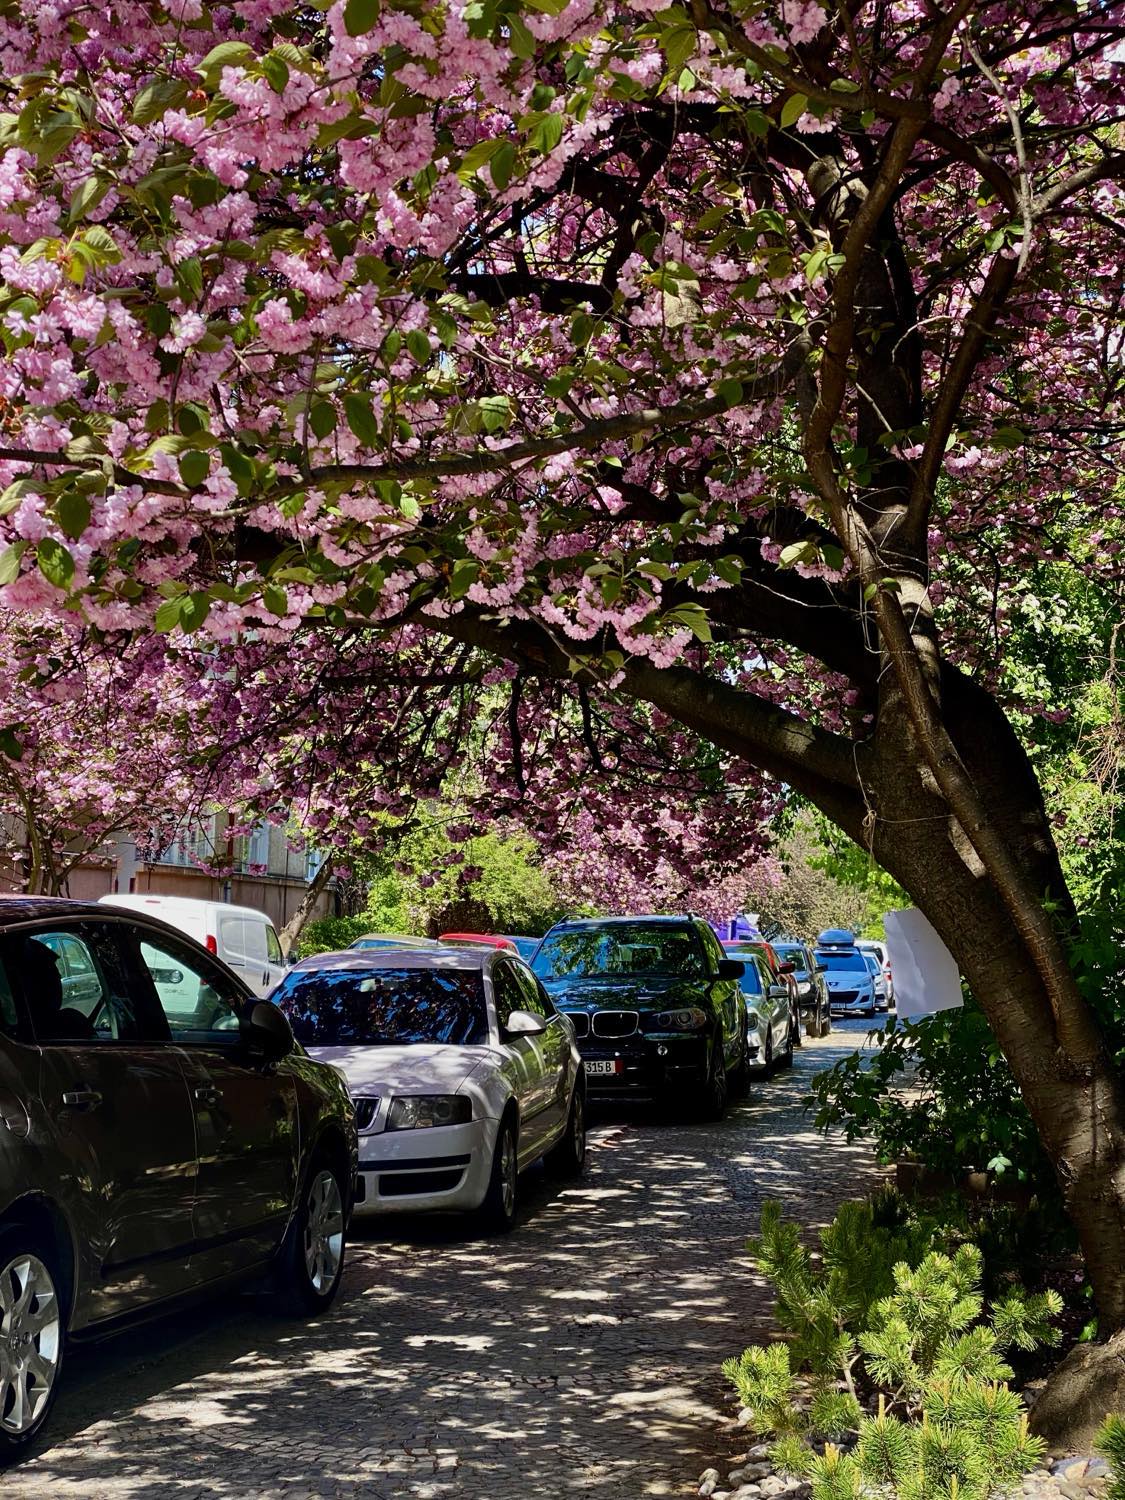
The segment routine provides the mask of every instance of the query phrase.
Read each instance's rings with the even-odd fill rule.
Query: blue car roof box
[[[854,948],[856,941],[855,933],[846,929],[825,929],[818,935],[817,944],[821,947],[839,947]]]

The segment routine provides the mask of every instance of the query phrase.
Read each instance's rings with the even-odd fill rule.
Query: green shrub
[[[1118,1415],[1109,1415],[1095,1442],[1096,1450],[1108,1460],[1111,1472],[1110,1484],[1106,1493],[1106,1500],[1125,1500],[1125,1417]]]
[[[777,1318],[791,1339],[749,1349],[723,1366],[757,1434],[775,1436],[771,1453],[777,1468],[809,1478],[815,1500],[857,1500],[871,1485],[889,1485],[901,1500],[985,1500],[994,1491],[1009,1488],[1043,1456],[1044,1445],[1029,1433],[1020,1398],[1006,1383],[1013,1375],[1004,1353],[1058,1342],[1051,1321],[1062,1309],[1055,1292],[1029,1295],[1015,1288],[987,1309],[981,1289],[982,1260],[978,1247],[963,1243],[951,1255],[935,1247],[936,1225],[905,1222],[892,1197],[873,1202],[846,1204],[820,1236],[821,1254],[815,1261],[773,1201],[763,1206],[760,1238],[749,1249],[777,1290]],[[811,1442],[846,1433],[856,1439],[851,1453],[828,1441],[818,1453]],[[862,1403],[876,1397],[877,1415],[866,1415]]]
[[[309,922],[304,929],[297,945],[298,955],[302,957],[345,949],[357,938],[373,930],[371,915],[366,913],[351,917],[325,917]]]

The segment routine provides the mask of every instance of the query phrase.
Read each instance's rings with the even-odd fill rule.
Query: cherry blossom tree
[[[80,612],[96,630],[187,632],[227,650],[284,642],[293,663],[357,639],[402,683],[485,666],[513,706],[494,772],[496,797],[535,798],[526,740],[554,747],[561,778],[622,823],[661,805],[662,787],[629,766],[655,734],[687,784],[693,744],[707,775],[732,778],[742,816],[773,779],[800,792],[876,857],[931,917],[984,1005],[1061,1179],[1108,1331],[1125,1323],[1125,1101],[1104,1040],[1038,781],[992,689],[1006,634],[1004,590],[1032,561],[1057,556],[1105,574],[1120,571],[1123,19],[1120,6],[1084,0],[683,0],[343,0],[294,8],[271,0],[51,3],[0,19],[7,107],[0,119],[0,214],[3,581],[9,609]]]

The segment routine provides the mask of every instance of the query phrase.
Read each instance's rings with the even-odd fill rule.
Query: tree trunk
[[[880,733],[864,775],[875,817],[871,847],[881,864],[902,884],[945,941],[989,1020],[1057,1174],[1066,1207],[1077,1230],[1094,1293],[1103,1338],[1125,1327],[1125,1090],[1091,1009],[1076,988],[1064,1015],[1056,1015],[1042,977],[998,893],[934,785],[904,718],[886,705],[880,715]],[[989,694],[951,673],[944,694],[949,730],[997,829],[1037,890],[1056,901],[1065,929],[1073,915],[1035,775],[1005,716]]]
[[[287,959],[309,920],[319,898],[327,888],[333,873],[332,861],[326,857],[308,886],[295,912],[279,933],[279,940],[283,955]]]

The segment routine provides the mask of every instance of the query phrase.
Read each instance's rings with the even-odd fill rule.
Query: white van
[[[100,903],[145,912],[190,936],[233,969],[256,994],[266,996],[287,972],[276,930],[265,914],[253,908],[183,897],[139,893],[135,894],[109,894],[100,898]]]

